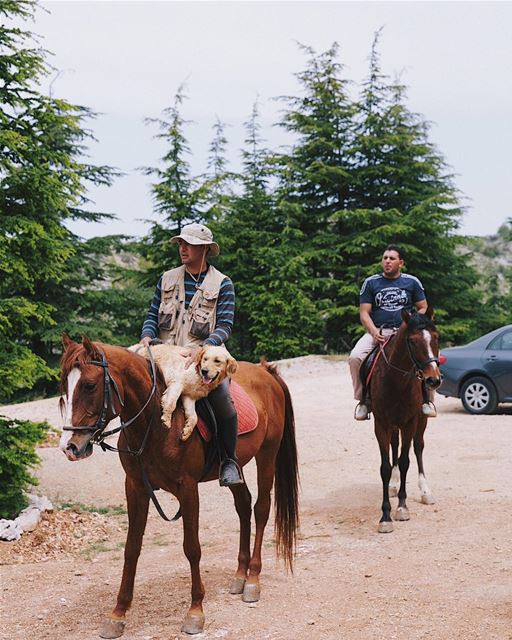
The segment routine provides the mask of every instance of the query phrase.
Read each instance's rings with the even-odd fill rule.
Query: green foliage
[[[144,251],[148,263],[145,284],[154,283],[164,269],[178,261],[167,240],[183,223],[201,219],[211,226],[223,250],[215,264],[233,279],[237,295],[235,326],[229,347],[236,356],[248,359],[290,357],[313,352],[347,352],[363,330],[359,323],[358,295],[363,279],[379,271],[382,252],[388,243],[399,243],[406,255],[406,270],[420,277],[439,320],[444,341],[463,342],[481,330],[483,320],[477,274],[460,246],[466,240],[456,234],[462,212],[446,161],[429,140],[429,123],[408,109],[404,85],[391,81],[381,72],[378,51],[379,31],[371,48],[369,72],[357,101],[351,95],[352,83],[344,77],[337,44],[319,55],[310,47],[302,47],[307,57],[306,69],[297,74],[301,93],[281,98],[286,106],[279,125],[294,138],[291,146],[275,154],[263,146],[256,104],[247,123],[242,172],[235,176],[226,169],[224,125],[216,121],[207,175],[192,178],[185,157],[190,152],[183,132],[185,121],[180,114],[184,98],[181,87],[166,120],[161,122],[162,136],[170,143],[163,170],[147,170],[161,180],[153,187],[157,209],[163,220],[153,226]]]
[[[0,518],[14,519],[28,503],[25,493],[31,485],[37,485],[37,479],[31,475],[29,469],[39,464],[40,460],[36,452],[36,446],[43,441],[50,426],[45,422],[39,423],[22,420],[12,420],[0,415]]]
[[[95,114],[85,107],[73,105],[64,100],[45,96],[38,87],[50,70],[45,61],[46,52],[34,42],[31,32],[9,25],[10,20],[30,19],[38,3],[23,1],[1,3],[1,11],[6,18],[0,26],[0,168],[0,327],[3,339],[0,351],[0,402],[15,399],[32,387],[43,392],[55,389],[56,372],[55,367],[62,330],[67,322],[81,324],[83,319],[76,312],[77,302],[91,285],[101,279],[92,257],[88,245],[72,234],[66,226],[67,221],[79,219],[90,221],[109,220],[112,215],[88,211],[87,184],[109,185],[117,173],[109,167],[92,165],[84,161],[85,144],[94,138],[84,125]],[[86,311],[90,314],[94,300]]]

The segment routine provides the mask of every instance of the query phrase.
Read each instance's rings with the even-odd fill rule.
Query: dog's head
[[[196,367],[199,374],[205,384],[218,384],[223,381],[226,377],[231,376],[236,372],[238,365],[236,361],[230,354],[225,347],[206,345],[199,350],[196,356]]]

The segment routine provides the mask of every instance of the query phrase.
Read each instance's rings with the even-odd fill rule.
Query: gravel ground
[[[381,496],[378,449],[371,422],[357,423],[352,419],[353,403],[347,363],[341,360],[311,356],[281,363],[281,373],[290,386],[296,414],[301,477],[301,531],[294,575],[287,575],[282,565],[275,561],[270,522],[264,546],[261,602],[247,605],[228,593],[229,579],[236,566],[238,531],[230,493],[213,483],[201,486],[202,573],[206,589],[205,601],[206,627],[198,639],[277,640],[421,640],[512,640],[512,456],[510,442],[512,423],[510,407],[493,416],[471,416],[463,412],[459,400],[438,398],[439,417],[428,424],[424,456],[427,478],[437,503],[428,507],[419,502],[416,463],[412,457],[408,483],[410,522],[396,522],[393,534],[377,534]],[[122,550],[126,528],[122,470],[116,455],[99,451],[81,463],[70,463],[56,447],[42,448],[39,492],[57,503],[75,506],[48,516],[43,526],[19,542],[0,544],[1,617],[0,638],[10,639],[88,640],[97,637],[101,622],[114,606],[122,568]],[[152,507],[137,576],[135,595],[124,638],[166,640],[185,637],[178,631],[188,607],[190,583],[188,565],[182,553],[181,525],[164,523]],[[55,399],[0,407],[0,413],[16,417],[47,420],[59,427],[61,423]],[[177,505],[171,496],[163,496],[164,509],[173,513]],[[250,464],[247,481],[255,495],[254,467]],[[99,515],[88,512],[91,507],[104,511]]]

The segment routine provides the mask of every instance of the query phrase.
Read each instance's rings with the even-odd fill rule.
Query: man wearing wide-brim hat
[[[231,335],[234,320],[235,294],[232,280],[206,261],[210,257],[218,256],[220,250],[219,245],[214,241],[212,231],[204,224],[194,223],[183,226],[180,234],[171,238],[171,243],[178,243],[181,266],[165,272],[158,281],[153,300],[142,328],[140,343],[147,346],[156,338],[166,343],[190,348],[190,362],[201,345],[223,345]],[[219,479],[222,486],[226,486],[243,483],[242,475],[236,462],[237,416],[229,391],[229,380],[227,379],[208,395],[216,415],[220,440],[225,452],[225,458],[222,462]]]

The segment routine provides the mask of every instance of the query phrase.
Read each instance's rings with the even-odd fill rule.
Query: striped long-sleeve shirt
[[[216,346],[226,342],[230,336],[232,331],[234,320],[235,298],[235,293],[233,284],[230,278],[226,277],[221,283],[217,305],[216,314],[216,323],[213,331],[203,344],[208,344]],[[161,290],[162,276],[158,282],[156,287],[154,296],[141,332],[141,339],[147,336],[151,338],[157,337],[158,331],[158,313],[161,301]],[[184,279],[185,291],[185,307],[187,310],[196,290],[196,284],[201,285],[208,270],[202,271],[197,282],[186,271]]]

